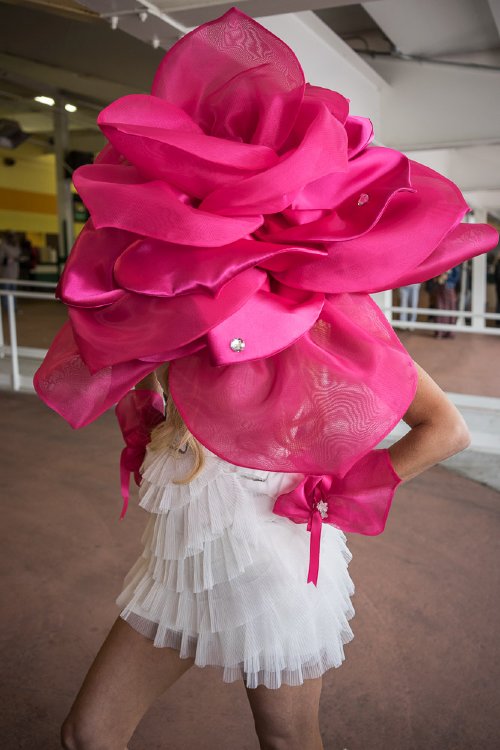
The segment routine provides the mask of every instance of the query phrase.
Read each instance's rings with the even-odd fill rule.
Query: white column
[[[486,252],[472,259],[472,287],[471,310],[474,315],[479,315],[484,317],[472,317],[472,328],[479,332],[485,328],[485,322],[484,313],[486,312],[487,300],[487,259]],[[475,209],[473,218],[471,217],[473,223],[485,223],[487,220],[487,212],[482,209]]]
[[[69,134],[67,113],[65,109],[66,100],[59,94],[55,101],[53,116],[54,116],[54,137],[58,217],[59,241],[59,259],[64,262],[68,255],[74,242],[73,206],[71,188],[71,179],[65,177],[64,165],[65,155],[69,146]]]
[[[14,309],[14,297],[11,292],[7,297],[10,344],[11,358],[12,386],[15,391],[20,390],[20,376],[17,341],[16,320]]]
[[[392,290],[386,290],[388,291],[379,292],[371,294],[372,299],[377,303],[384,313],[389,322],[392,324],[393,318],[392,306],[393,302],[393,294]]]
[[[0,295],[0,358],[5,358],[5,344],[3,330],[3,299],[4,299],[3,295]],[[4,288],[3,285],[0,285],[1,288]]]

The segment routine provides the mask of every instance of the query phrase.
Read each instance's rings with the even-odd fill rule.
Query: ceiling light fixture
[[[55,103],[55,101],[53,98],[45,96],[37,96],[33,98],[35,99],[34,100],[38,102],[52,107]]]
[[[77,107],[75,105],[68,103],[66,103],[65,106],[65,110],[68,112],[73,113],[77,111]]]

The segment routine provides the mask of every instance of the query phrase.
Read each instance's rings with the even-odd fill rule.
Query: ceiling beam
[[[80,4],[94,11],[102,17],[113,21],[121,29],[150,44],[154,40],[156,45],[167,49],[179,37],[175,34],[183,33],[201,24],[218,18],[234,6],[236,2],[224,2],[220,0],[205,0],[205,2],[192,2],[184,0],[80,0]],[[292,13],[301,11],[358,4],[358,0],[271,0],[240,0],[237,7],[253,18]],[[372,3],[381,0],[367,0]]]
[[[400,51],[406,54],[436,56],[494,48],[498,46],[500,42],[497,30],[492,22],[490,7],[498,5],[498,0],[492,0],[489,7],[487,0],[398,0],[380,0],[376,2],[366,2],[362,5],[386,35]]]
[[[130,93],[130,87],[125,85],[88,75],[83,75],[58,67],[44,64],[17,56],[0,53],[0,82],[4,79],[35,90],[40,94],[51,94],[61,91],[90,108],[102,109],[101,104]]]
[[[495,23],[499,37],[500,35],[500,0],[488,0],[489,7]]]
[[[286,14],[319,9],[357,4],[360,0],[271,0],[245,0],[237,4],[239,8],[252,17],[261,17]],[[187,26],[193,27],[214,19],[220,16],[234,6],[235,2],[220,2],[213,3],[204,3],[195,8],[191,2],[178,3],[186,7],[181,10],[169,11],[173,18],[180,21]],[[159,0],[158,5],[162,6],[168,4]],[[373,3],[379,0],[368,0]]]

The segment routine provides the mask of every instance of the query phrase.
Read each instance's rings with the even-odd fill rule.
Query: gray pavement
[[[326,673],[321,706],[321,724],[326,750],[496,750],[500,745],[500,714],[498,707],[500,672],[498,625],[500,618],[500,493],[439,466],[399,489],[384,534],[373,539],[352,535],[348,541],[354,557],[349,569],[356,585],[353,643],[346,645],[346,660],[340,668]],[[2,750],[55,750],[58,746],[58,729],[93,657],[118,612],[114,604],[123,576],[137,556],[146,514],[133,503],[125,522],[117,521],[121,505],[117,470],[121,439],[112,411],[82,431],[74,431],[33,395],[0,392],[0,433],[2,437],[2,497],[3,667],[0,703]],[[220,747],[259,750],[242,683],[222,684],[218,670],[193,668],[149,710],[130,744],[130,750],[216,750]]]

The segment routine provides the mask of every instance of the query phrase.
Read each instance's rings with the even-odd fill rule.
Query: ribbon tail
[[[126,514],[128,508],[129,496],[130,474],[132,473],[126,468],[125,461],[125,455],[127,448],[124,448],[121,454],[120,461],[120,470],[121,492],[123,500],[122,511],[121,509],[120,520],[123,520]]]
[[[307,583],[312,582],[316,587],[319,570],[320,545],[322,528],[322,520],[318,511],[315,511],[312,516],[311,526],[310,547],[310,557]]]

